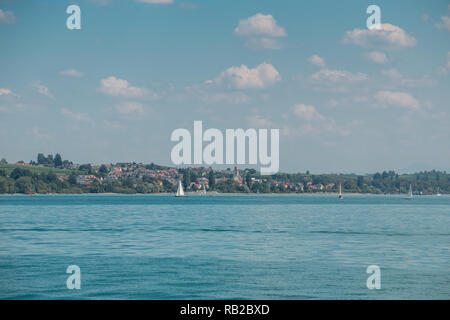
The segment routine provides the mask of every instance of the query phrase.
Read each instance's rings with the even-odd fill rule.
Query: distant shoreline
[[[281,193],[231,193],[209,192],[205,194],[198,192],[187,192],[185,196],[197,196],[220,195],[256,195],[260,196],[269,195],[278,195],[293,196],[291,195],[306,196],[323,195],[338,196],[339,193],[326,192],[304,193],[287,192]],[[117,193],[105,192],[103,193],[40,193],[28,194],[22,193],[4,194],[0,194],[0,196],[34,196],[57,195],[65,195],[69,196],[84,195],[126,195],[130,196],[139,195],[145,196],[162,195],[171,195],[175,196],[175,193],[161,192],[163,193]],[[407,195],[403,193],[343,193],[343,196],[362,196],[366,195],[395,196]],[[423,194],[421,195],[413,195],[416,196],[438,196],[435,194]],[[448,194],[441,194],[442,196],[446,196]]]

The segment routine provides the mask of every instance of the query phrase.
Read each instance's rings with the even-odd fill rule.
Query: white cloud
[[[120,79],[113,76],[109,77],[101,80],[101,85],[97,90],[103,93],[114,96],[133,97],[142,97],[148,93],[146,89],[133,86],[131,86],[127,80]]]
[[[381,29],[355,29],[351,31],[347,31],[343,39],[343,43],[349,43],[365,47],[374,47],[381,46],[392,49],[397,48],[404,48],[413,47],[418,43],[414,36],[407,34],[404,30],[397,26],[390,24],[381,24]]]
[[[427,74],[425,75],[421,78],[405,78],[397,69],[393,68],[385,70],[381,70],[381,74],[386,77],[392,80],[394,82],[393,83],[401,85],[407,87],[417,87],[434,86],[436,83],[436,81],[430,78]]]
[[[128,101],[126,102],[122,102],[115,107],[116,111],[120,114],[125,115],[141,115],[144,113],[144,109],[141,103]]]
[[[356,90],[360,83],[369,79],[368,75],[364,73],[359,72],[355,73],[345,70],[340,70],[324,68],[319,71],[312,74],[309,78],[306,83],[313,86],[312,89],[316,91],[329,91],[342,93]]]
[[[12,94],[12,91],[10,89],[4,88],[0,88],[0,96],[4,95],[8,95]]]
[[[419,101],[415,99],[412,95],[406,92],[381,91],[376,94],[376,98],[379,102],[385,106],[389,105],[398,106],[411,109],[419,109],[420,105]]]
[[[43,85],[39,82],[37,82],[32,85],[40,94],[41,94],[53,99],[54,97],[54,95],[50,92],[49,88],[44,85]]]
[[[315,54],[316,55],[311,56],[308,60],[311,64],[318,66],[322,68],[324,68],[326,64],[324,59],[319,56]]]
[[[265,62],[264,62],[252,69],[243,64],[238,67],[234,66],[229,68],[223,72],[221,74],[215,81],[218,84],[225,84],[231,87],[239,89],[254,88],[263,88],[272,85],[282,79],[279,73],[273,65]]]
[[[258,36],[281,37],[285,37],[287,34],[284,28],[279,26],[271,14],[266,15],[259,13],[255,15],[246,19],[240,20],[237,26],[234,31],[237,34],[241,36]]]
[[[441,16],[441,23],[436,23],[435,26],[440,29],[447,29],[445,30],[450,31],[450,16]]]
[[[11,24],[15,22],[16,20],[16,18],[13,12],[11,11],[3,11],[1,8],[0,10],[0,23]]]
[[[296,104],[292,109],[292,113],[296,116],[307,121],[316,120],[324,120],[325,118],[323,115],[316,111],[315,107],[311,105],[300,104]]]
[[[262,118],[260,115],[255,115],[248,117],[248,121],[251,127],[258,128],[267,128],[272,126],[273,125],[271,121],[267,119]]]
[[[373,62],[380,64],[384,64],[388,61],[387,57],[385,53],[376,51],[373,51],[366,54],[366,57]]]
[[[248,39],[246,43],[247,47],[255,49],[281,49],[283,46],[281,42],[276,38],[285,37],[287,36],[285,29],[279,26],[271,14],[267,15],[259,13],[251,17],[239,21],[238,26],[234,30],[235,34],[243,37],[247,37]]]
[[[61,110],[61,114],[64,116],[74,119],[78,121],[86,122],[90,122],[93,120],[86,114],[73,112],[66,108],[62,108]]]
[[[311,77],[313,80],[318,81],[341,82],[341,81],[354,82],[361,81],[369,79],[368,78],[367,74],[361,73],[362,72],[354,73],[344,70],[334,70],[325,68],[313,74]]]
[[[292,136],[297,134],[302,135],[307,135],[318,136],[324,133],[333,133],[345,136],[349,135],[350,131],[346,129],[339,127],[334,119],[330,117],[327,117],[317,111],[315,107],[311,105],[298,104],[293,106],[292,110],[292,114],[296,117],[302,120],[303,123],[300,126],[293,128],[286,126],[282,129],[282,135]]]
[[[60,71],[60,75],[66,76],[79,77],[83,76],[83,73],[75,69],[66,69],[68,70],[64,70]]]
[[[145,3],[152,4],[171,4],[175,1],[171,0],[137,0],[135,1]]]

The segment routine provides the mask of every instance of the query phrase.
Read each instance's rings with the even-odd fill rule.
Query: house
[[[78,175],[76,179],[77,184],[85,185],[89,185],[94,181],[100,181],[102,180],[93,175]]]

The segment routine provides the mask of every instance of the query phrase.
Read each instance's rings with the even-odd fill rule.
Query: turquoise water
[[[44,195],[40,196],[0,196],[0,299],[282,299],[450,299],[450,197],[418,196],[409,201],[400,196],[347,195],[343,201],[333,195],[231,195],[175,197],[168,195]],[[381,290],[369,290],[366,286],[366,267],[373,264],[381,267]],[[66,286],[66,267],[74,264],[81,268],[81,290],[69,290]]]

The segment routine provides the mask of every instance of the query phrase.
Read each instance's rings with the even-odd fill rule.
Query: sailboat
[[[205,184],[203,182],[202,187],[203,185],[202,194],[206,194],[207,193],[205,188]]]
[[[176,193],[176,197],[181,197],[185,196],[181,181],[180,179],[178,182],[178,188]]]
[[[410,200],[411,200],[413,196],[412,191],[412,187],[410,183],[408,195],[409,196],[405,197],[405,199]]]
[[[342,190],[341,183],[339,186],[339,194],[338,198],[341,199],[343,199]]]
[[[439,186],[437,189],[437,193],[436,196],[441,196],[441,194],[439,190]]]

